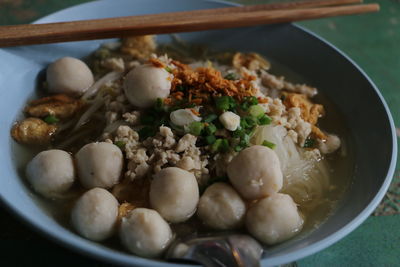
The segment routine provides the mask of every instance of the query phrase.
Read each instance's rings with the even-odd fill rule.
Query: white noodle
[[[85,93],[82,97],[81,99],[83,100],[87,100],[88,99],[97,93],[100,88],[104,85],[109,82],[112,82],[122,77],[123,73],[121,72],[114,71],[109,73],[108,73],[94,83]]]
[[[94,100],[92,104],[82,115],[76,124],[72,131],[73,132],[75,131],[89,120],[92,115],[99,109],[102,107],[105,101],[105,98],[101,92],[99,92]]]
[[[311,158],[307,158],[304,154],[305,150],[296,146],[290,138],[286,136],[286,131],[283,126],[278,126],[266,125],[257,128],[251,141],[254,144],[260,144],[265,140],[272,142],[276,145],[275,151],[280,159],[281,166],[284,177],[284,183],[282,192],[289,194],[302,209],[310,210],[323,201],[329,189],[330,180],[329,175],[329,169],[326,161],[322,160],[318,161]]]

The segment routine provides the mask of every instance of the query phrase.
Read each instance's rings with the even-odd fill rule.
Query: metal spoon
[[[260,260],[263,250],[260,244],[254,239],[247,235],[242,235],[236,234],[228,235],[224,235],[199,237],[195,236],[188,237],[183,239],[177,240],[172,244],[166,254],[166,260],[196,262],[208,267],[256,267],[260,266]]]

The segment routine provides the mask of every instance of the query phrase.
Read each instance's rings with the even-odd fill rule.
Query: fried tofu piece
[[[303,94],[291,93],[286,93],[284,94],[285,98],[283,102],[287,109],[294,107],[296,107],[300,108],[301,112],[301,117],[306,121],[313,125],[317,123],[318,119],[324,115],[324,110],[323,106],[319,104],[315,104],[310,101],[307,96]]]
[[[122,40],[122,44],[120,49],[122,53],[130,54],[132,57],[143,60],[149,58],[151,54],[155,52],[156,48],[155,38],[154,35],[146,35],[142,36],[136,36],[124,38]]]
[[[84,105],[84,104],[81,100],[73,98],[63,94],[58,94],[60,95],[55,95],[38,99],[33,101],[25,108],[25,112],[29,115],[33,117],[37,117],[42,118],[52,115],[60,119],[65,119],[70,117],[76,114],[76,112],[80,110]]]
[[[232,62],[234,67],[240,69],[241,67],[245,67],[250,70],[255,70],[264,69],[266,70],[270,68],[270,63],[265,59],[263,57],[256,53],[241,53],[239,52],[234,54]]]
[[[50,143],[52,137],[57,130],[57,126],[48,124],[42,120],[37,118],[27,118],[22,121],[18,122],[12,127],[11,132],[12,137],[18,142],[22,144],[35,145],[41,145]]]

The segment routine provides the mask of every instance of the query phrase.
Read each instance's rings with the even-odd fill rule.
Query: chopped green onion
[[[229,141],[226,139],[222,139],[222,141],[220,147],[220,151],[225,152],[227,152],[228,151],[230,146],[229,145]]]
[[[165,69],[167,72],[172,73],[172,69],[170,67],[166,66]]]
[[[242,118],[240,122],[240,126],[245,129],[249,129],[255,126],[256,126],[257,122],[256,122],[255,118],[254,118],[250,116],[246,116]]]
[[[243,136],[240,140],[238,145],[239,145],[243,148],[249,146],[250,136],[246,134],[246,135]]]
[[[307,138],[305,141],[304,145],[302,146],[305,148],[310,148],[314,147],[316,140],[312,138]]]
[[[262,144],[262,145],[271,148],[269,149],[274,149],[276,146],[277,145],[273,143],[266,140],[264,140]]]
[[[244,118],[240,120],[240,126],[243,130],[244,129],[248,128],[248,125],[245,119]]]
[[[258,100],[255,96],[251,96],[249,97],[245,97],[245,100],[251,105],[256,105],[258,104]]]
[[[222,96],[215,99],[216,107],[220,110],[224,111],[234,109],[236,106],[236,102],[233,97],[229,96]]]
[[[250,141],[250,135],[249,134],[245,134],[242,138],[243,141],[248,145]]]
[[[205,130],[207,134],[211,135],[215,133],[217,129],[215,125],[213,123],[209,123],[208,126],[205,127]]]
[[[211,114],[207,116],[204,120],[204,122],[210,123],[211,122],[215,120],[218,116],[215,114]]]
[[[240,106],[242,110],[247,111],[249,108],[249,104],[247,102],[243,102]]]
[[[256,97],[252,96],[250,97],[245,97],[243,101],[240,106],[242,110],[247,111],[251,106],[259,104],[258,103],[258,99]]]
[[[240,138],[244,136],[245,134],[245,132],[243,128],[240,128],[236,130],[233,132],[233,137]]]
[[[250,107],[248,111],[251,116],[257,118],[261,117],[265,112],[263,108],[259,105],[254,105],[250,106]]]
[[[58,122],[59,122],[59,120],[56,116],[52,115],[50,115],[46,117],[45,116],[44,121],[49,124],[54,124]]]
[[[215,140],[214,144],[211,145],[211,152],[215,153],[216,152],[220,151],[223,152],[227,152],[229,149],[229,143],[228,139],[218,139],[216,140]]]
[[[211,146],[211,152],[215,153],[215,152],[219,151],[222,141],[222,139],[217,139]]]
[[[117,142],[113,143],[121,149],[123,149],[125,146],[125,142],[121,141],[115,141]]]
[[[234,151],[239,152],[243,149],[243,147],[239,145],[237,145],[234,147]]]
[[[240,139],[237,141],[239,141],[237,145],[234,148],[235,151],[238,152],[247,147],[248,147],[250,142],[251,132],[250,133],[246,133],[246,131],[242,129],[239,129],[232,133],[234,137]]]
[[[217,98],[216,101],[216,107],[221,110],[228,110],[230,106],[230,102],[228,97],[224,96],[223,97]]]
[[[228,80],[236,80],[237,79],[235,74],[234,73],[231,73],[227,74],[224,78]]]
[[[138,132],[140,138],[143,140],[149,137],[151,137],[155,135],[157,131],[153,128],[148,126],[144,126],[146,127],[141,128]]]
[[[216,152],[226,152],[228,151],[230,146],[229,145],[229,141],[226,139],[217,139],[211,146],[211,152],[215,153]]]
[[[253,129],[249,129],[251,130],[247,132],[247,133],[250,139],[251,135],[252,137],[255,131],[256,131],[256,127],[251,128]]]
[[[189,126],[189,133],[195,135],[195,136],[199,136],[204,128],[204,123],[195,121],[196,122],[192,122]]]
[[[263,115],[262,116],[258,118],[258,124],[261,125],[267,125],[271,123],[272,122],[272,118],[271,118],[265,114]]]
[[[217,138],[213,135],[208,135],[210,136],[206,136],[205,139],[207,143],[207,144],[211,145],[215,143],[216,139]]]

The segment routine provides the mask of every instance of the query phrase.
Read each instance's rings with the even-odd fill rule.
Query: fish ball
[[[197,214],[202,221],[211,228],[221,230],[228,230],[237,228],[242,225],[246,210],[246,206],[244,202],[235,190],[230,185],[223,183],[215,183],[207,188],[199,200]]]
[[[234,157],[227,167],[228,176],[235,189],[246,199],[257,199],[265,197],[277,192],[282,188],[283,178],[279,160],[275,152],[270,148],[263,146],[255,145],[242,150],[238,155]]]
[[[198,185],[195,176],[191,173],[185,170],[175,167],[169,167],[163,169],[155,175],[150,187],[150,202],[152,207],[159,212],[163,218],[170,222],[176,223],[185,221],[191,217],[195,213],[199,198],[199,194]]]
[[[144,208],[136,208],[130,212],[127,216],[122,218],[121,226],[119,232],[120,238],[123,244],[128,250],[137,255],[150,258],[159,256],[167,247],[172,239],[172,232],[170,227],[167,222],[163,219],[157,211]]]
[[[173,75],[165,70],[164,68],[157,67],[150,65],[142,65],[137,67],[132,70],[126,75],[125,80],[123,86],[125,94],[129,102],[133,105],[139,108],[145,108],[153,106],[157,99],[158,98],[166,98],[170,92]]]
[[[118,213],[118,202],[112,194],[106,190],[101,188],[93,188],[82,195],[75,204],[72,210],[71,219],[74,227],[78,233],[88,239],[95,241],[101,241],[106,239],[111,236],[114,232],[117,221]]]
[[[63,57],[50,64],[47,70],[46,79],[47,77],[48,88],[51,93],[68,94],[68,95],[79,96],[83,94],[94,82],[94,78],[92,73],[88,66],[82,61],[76,58],[70,57]]]
[[[246,225],[247,229],[251,234],[262,242],[269,245],[275,244],[289,239],[302,229],[303,223],[304,222],[298,211],[296,204],[290,196],[286,194],[277,193],[261,200],[250,208],[246,216]]]
[[[75,179],[75,170],[72,156],[68,153],[62,150],[53,149],[51,150],[43,151],[36,155],[28,164],[26,170],[26,175],[28,180],[36,191],[42,195],[49,198],[56,197],[60,194],[68,190],[72,185]]]
[[[89,189],[96,187],[109,188],[119,182],[123,164],[123,156],[121,150],[116,145],[105,142],[97,142],[88,144],[83,147],[77,152],[76,156],[78,175],[80,181],[83,186]]]

